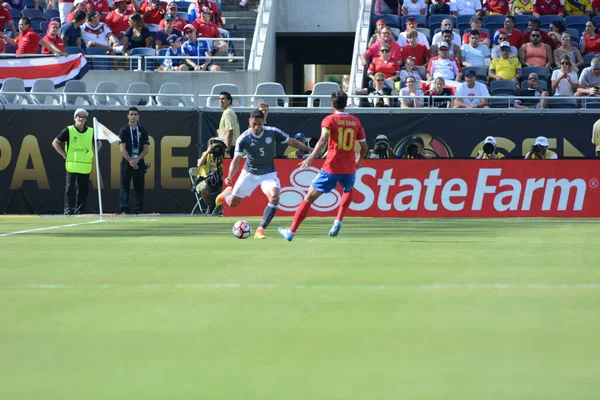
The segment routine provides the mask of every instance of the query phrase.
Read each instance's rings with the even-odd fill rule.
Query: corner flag
[[[109,129],[102,124],[94,117],[93,120],[93,128],[96,135],[97,140],[108,140],[111,144],[121,140],[119,137]]]

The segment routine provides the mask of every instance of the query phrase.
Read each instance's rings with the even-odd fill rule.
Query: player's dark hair
[[[82,22],[86,20],[87,16],[86,12],[81,10],[77,11],[76,11],[74,15],[74,21],[78,22]]]
[[[339,89],[335,91],[331,95],[333,106],[336,110],[342,110],[346,108],[348,97],[346,93],[343,90]]]
[[[128,114],[132,111],[137,112],[139,115],[139,109],[136,107],[130,107],[128,110]]]
[[[261,110],[256,109],[252,111],[250,115],[250,118],[263,119],[264,119],[264,112]]]
[[[233,100],[231,94],[228,92],[224,91],[220,93],[220,95],[225,96],[228,101],[233,102]]]
[[[25,24],[30,26],[31,24],[31,19],[28,17],[23,17],[19,18],[23,21],[24,21]]]

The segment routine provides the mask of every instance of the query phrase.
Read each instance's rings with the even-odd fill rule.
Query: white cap
[[[82,108],[79,108],[75,110],[74,114],[74,118],[81,114],[85,115],[87,117],[89,114],[86,110]]]
[[[444,48],[449,48],[449,46],[447,42],[440,42],[439,46],[437,47],[439,48],[446,47]]]
[[[506,47],[511,48],[511,46],[509,42],[501,42],[500,44],[500,48]]]
[[[74,0],[73,5],[73,6],[77,6],[78,4],[82,4],[83,2],[83,4],[87,3],[87,0]]]
[[[492,145],[496,146],[496,139],[494,137],[490,136],[486,137],[486,138],[484,142],[484,144],[489,143],[494,144]]]
[[[547,137],[542,136],[540,136],[536,138],[534,145],[547,146],[549,146]]]

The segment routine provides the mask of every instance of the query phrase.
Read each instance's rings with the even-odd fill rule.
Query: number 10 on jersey
[[[338,150],[350,151],[354,149],[354,138],[355,132],[353,128],[348,128],[338,127],[338,144],[337,146]]]

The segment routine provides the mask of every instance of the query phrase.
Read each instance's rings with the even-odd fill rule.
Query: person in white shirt
[[[462,63],[464,67],[488,67],[490,63],[490,49],[485,45],[480,43],[480,35],[479,31],[470,31],[469,44],[464,44],[461,48]]]
[[[439,77],[444,77],[447,86],[458,86],[458,82],[462,81],[462,71],[457,61],[453,59],[448,58],[448,44],[444,42],[439,44],[438,52],[438,56],[430,59],[427,69],[427,79],[429,83]]]
[[[412,31],[417,31],[417,43],[425,45],[427,49],[430,49],[430,45],[428,39],[423,33],[416,30],[418,23],[416,19],[408,17],[406,21],[406,30],[399,34],[409,43],[408,37],[408,33]]]
[[[450,0],[450,5],[454,4],[454,9],[457,11],[452,11],[452,15],[481,15],[483,14],[481,2],[478,0]]]
[[[402,15],[406,16],[407,15],[426,15],[427,6],[423,0],[407,0],[403,3],[402,10]]]
[[[448,29],[453,30],[453,25],[451,20],[449,19],[444,19],[442,22],[440,27],[443,32],[444,29]],[[453,31],[452,43],[460,47],[462,45],[462,41],[460,35],[457,33]],[[433,36],[432,40],[432,44],[437,44],[442,41],[443,41],[441,31],[440,31]]]
[[[101,18],[99,12],[92,8],[87,15],[87,22],[80,27],[82,38],[86,48],[93,47],[99,47],[104,49],[108,53],[113,53],[113,46],[118,45],[118,40],[109,27],[105,23],[100,22]]]
[[[485,84],[476,81],[476,75],[474,69],[465,69],[465,81],[459,85],[455,93],[454,108],[488,108],[488,98],[480,98],[476,96],[485,96],[489,98],[490,94]]]

